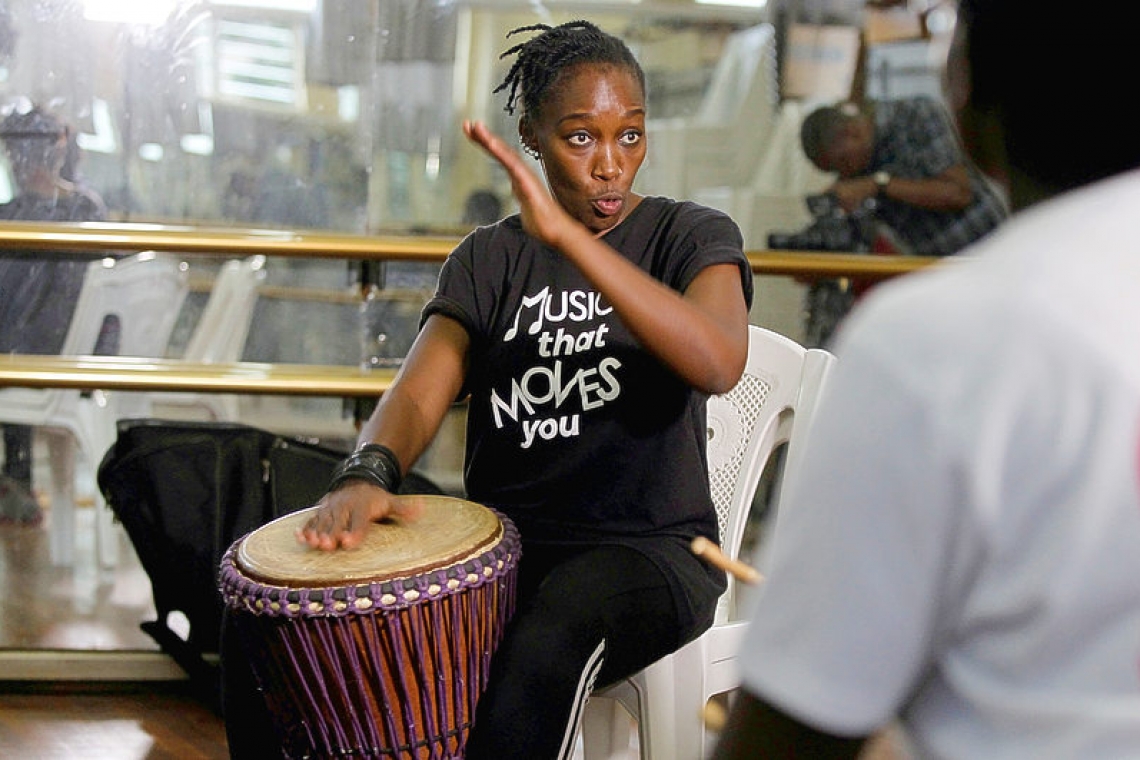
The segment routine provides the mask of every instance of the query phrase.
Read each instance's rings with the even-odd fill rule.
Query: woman
[[[710,625],[725,578],[693,557],[687,546],[697,534],[717,538],[717,523],[708,488],[704,443],[706,397],[730,389],[744,371],[751,278],[738,227],[723,214],[694,204],[637,195],[630,189],[646,153],[644,73],[625,44],[586,21],[522,28],[539,34],[503,54],[517,58],[497,91],[507,90],[507,112],[521,104],[518,133],[524,149],[540,162],[549,191],[516,153],[482,124],[465,123],[464,133],[508,171],[521,213],[472,232],[446,260],[435,296],[424,310],[422,329],[396,380],[360,433],[360,448],[343,464],[318,509],[298,538],[324,551],[357,545],[368,523],[400,511],[392,495],[401,477],[430,443],[453,400],[470,396],[465,477],[468,498],[507,513],[523,536],[518,609],[498,650],[467,746],[467,758],[548,758],[570,756],[577,714],[591,687],[624,678],[695,638]]]

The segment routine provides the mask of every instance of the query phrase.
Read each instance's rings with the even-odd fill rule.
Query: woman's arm
[[[465,329],[453,319],[434,314],[426,322],[391,386],[384,394],[372,415],[361,429],[357,444],[378,443],[392,450],[404,474],[410,469],[433,439],[461,388],[466,374],[469,338]],[[386,491],[364,480],[351,480],[343,486],[326,494],[318,503],[318,510],[298,533],[298,540],[320,549],[350,548],[359,544],[368,525],[387,516],[405,513],[413,503],[402,502]]]
[[[682,295],[632,264],[573,218],[552,197],[543,183],[508,145],[480,123],[464,123],[465,135],[501,163],[511,178],[513,190],[519,204],[523,226],[528,233],[564,254],[609,302],[636,338],[653,354],[689,384],[707,393],[721,393],[731,388],[741,376],[746,358],[748,314],[738,267],[731,264],[713,265],[700,272]]]
[[[381,398],[374,412],[361,428],[357,444],[380,443],[391,449],[399,461],[403,472],[407,472],[434,438],[444,418],[460,392],[466,375],[469,337],[465,329],[454,319],[437,314],[429,317],[416,339],[391,386]]]

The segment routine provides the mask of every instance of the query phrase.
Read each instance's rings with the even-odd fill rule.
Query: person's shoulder
[[[909,120],[925,118],[931,115],[941,115],[947,113],[945,108],[941,101],[927,94],[919,94],[886,100],[874,101],[874,112],[880,121],[889,121],[899,119],[905,119]]]
[[[930,117],[945,118],[949,115],[945,105],[941,100],[927,94],[919,94],[908,98],[901,102],[908,111],[920,117]]]
[[[670,218],[682,221],[695,223],[705,220],[732,220],[726,212],[692,200],[681,200],[660,196],[644,196],[635,212],[641,216],[656,219]]]
[[[493,248],[500,249],[505,247],[516,248],[526,244],[529,237],[522,228],[521,217],[516,213],[490,224],[477,226],[464,236],[450,254],[450,258],[471,258],[480,256],[484,251]]]
[[[526,234],[522,227],[521,216],[515,213],[488,224],[482,224],[474,227],[464,236],[464,240],[476,244],[480,244],[496,238],[507,236],[522,236]]]
[[[1010,262],[1007,267],[1014,271],[1023,270],[1031,272],[1033,283],[1045,283],[1051,276],[1059,284],[1079,278],[1099,278],[1115,269],[1120,280],[1119,287],[1134,289],[1140,297],[1140,257],[1135,256],[1136,234],[1135,216],[1140,204],[1140,170],[1133,170],[1042,201],[1013,214],[991,237],[1002,244],[998,253]],[[1119,277],[1125,270],[1129,273],[1127,277]]]
[[[87,185],[73,183],[67,188],[68,208],[68,218],[77,221],[101,221],[107,218],[107,208],[101,196]]]
[[[994,339],[1001,331],[1027,325],[1069,306],[1077,309],[1077,292],[1098,292],[1103,299],[1127,293],[1130,298],[1140,299],[1140,257],[1135,256],[1135,210],[1140,207],[1140,170],[1047,200],[1016,213],[990,233],[958,254],[941,259],[924,270],[878,285],[851,315],[850,322],[862,333],[877,335],[888,342],[900,334],[923,334],[926,341],[948,345],[953,336],[960,335],[963,342],[975,341],[980,334]],[[1011,319],[1017,313],[1025,318]]]

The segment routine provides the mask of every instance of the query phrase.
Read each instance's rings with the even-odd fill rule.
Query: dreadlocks
[[[511,47],[501,55],[500,59],[515,55],[516,59],[502,82],[493,92],[507,91],[506,112],[513,115],[520,100],[524,114],[536,115],[548,92],[566,68],[583,63],[610,64],[625,68],[635,74],[644,93],[646,86],[644,72],[629,48],[618,38],[602,31],[589,21],[577,20],[553,27],[543,24],[531,25],[517,28],[508,33],[507,38],[522,32],[537,31],[541,33],[525,42]]]

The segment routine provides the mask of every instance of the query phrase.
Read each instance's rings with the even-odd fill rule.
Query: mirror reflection
[[[864,3],[838,0],[809,13],[797,3],[721,3],[680,0],[466,0],[0,0],[0,221],[96,221],[311,230],[339,233],[456,236],[514,210],[508,182],[499,167],[461,138],[460,121],[479,118],[507,137],[516,129],[493,90],[506,71],[499,59],[510,28],[586,17],[627,40],[645,69],[649,84],[649,156],[636,185],[641,193],[691,198],[731,212],[743,229],[747,249],[764,248],[770,231],[797,229],[812,221],[803,199],[832,180],[808,162],[799,146],[799,124],[812,104],[852,95],[939,94],[941,35],[920,34],[907,54],[859,47]],[[0,353],[95,354],[395,368],[407,349],[439,265],[397,262],[367,265],[352,261],[126,251],[114,256],[4,250],[0,256],[0,314],[34,314],[0,327]],[[98,544],[103,508],[93,474],[109,441],[48,429],[81,396],[76,392],[0,389],[0,416],[5,442],[0,524],[0,649],[158,650],[137,623],[154,615],[149,583],[120,529],[116,557]],[[110,416],[237,421],[333,446],[350,446],[366,404],[336,398],[92,392]],[[759,283],[755,321],[799,338],[803,284],[775,278]],[[446,491],[460,490],[463,413],[424,459],[423,468]],[[816,60],[797,60],[797,32],[837,28]]]

